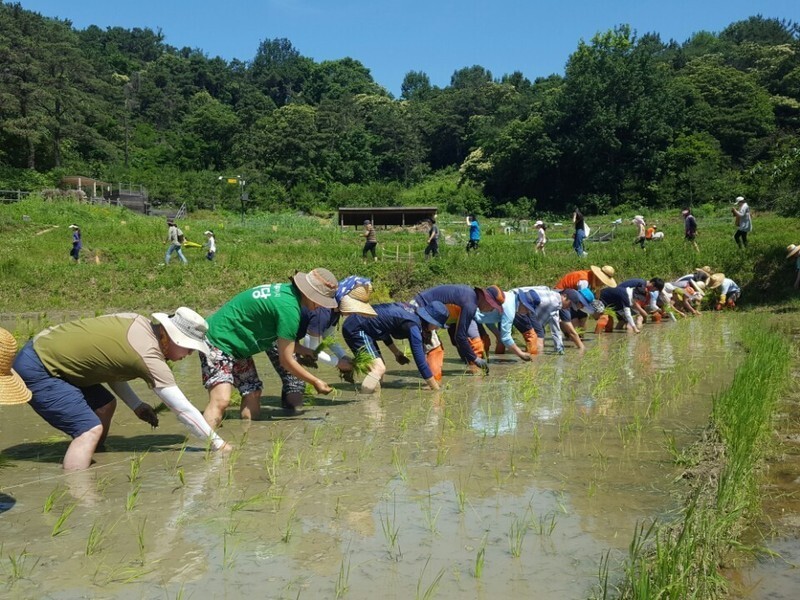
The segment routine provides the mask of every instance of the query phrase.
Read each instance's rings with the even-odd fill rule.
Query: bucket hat
[[[420,306],[415,309],[420,318],[429,323],[434,325],[439,328],[445,327],[449,314],[447,307],[441,301],[433,301],[425,307]]]
[[[725,278],[725,275],[721,273],[715,273],[709,277],[708,281],[706,285],[707,289],[714,289],[722,285]]]
[[[313,302],[325,308],[336,308],[337,304],[335,296],[338,286],[338,282],[336,278],[329,270],[322,268],[317,268],[307,273],[303,272],[298,272],[293,276],[293,281],[303,295]]]
[[[787,247],[787,259],[791,258],[795,256],[799,253],[800,253],[800,245],[796,245],[792,244],[788,246]]]
[[[604,265],[602,268],[595,265],[591,265],[590,269],[595,276],[607,287],[616,287],[617,284],[614,278],[615,270],[611,265]]]
[[[528,290],[526,291],[522,291],[517,294],[517,297],[520,303],[531,312],[535,312],[537,308],[541,303],[541,299],[539,295],[533,290]]]
[[[737,196],[737,197],[734,202],[734,204],[745,202],[745,198],[742,196]]]
[[[205,340],[208,329],[208,325],[204,318],[194,311],[186,307],[179,307],[172,316],[165,313],[153,313],[152,317],[164,327],[171,340],[178,346],[189,349],[196,350],[205,354],[209,354],[209,348]]]
[[[17,351],[17,344],[15,339],[11,333],[0,327],[0,405],[9,405],[22,404],[28,402],[31,398],[31,393],[28,389],[23,381],[19,376],[11,367]]]
[[[480,288],[476,287],[475,290],[477,294],[483,294],[486,300],[495,310],[502,311],[502,305],[505,300],[505,293],[496,285],[491,285],[485,288]]]

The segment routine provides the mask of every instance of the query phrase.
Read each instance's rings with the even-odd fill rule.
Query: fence
[[[13,202],[22,200],[25,197],[31,194],[32,192],[17,190],[0,190],[0,202]]]

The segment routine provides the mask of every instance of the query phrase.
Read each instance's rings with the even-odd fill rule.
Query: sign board
[[[226,181],[230,184],[236,184],[240,181],[236,178],[227,178]]]

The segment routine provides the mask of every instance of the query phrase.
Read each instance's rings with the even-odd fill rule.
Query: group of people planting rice
[[[142,421],[157,427],[160,410],[141,400],[127,381],[142,379],[189,430],[215,451],[232,449],[216,432],[236,390],[241,397],[240,413],[243,419],[259,419],[263,386],[252,357],[264,351],[282,380],[281,405],[288,417],[299,413],[309,384],[318,394],[330,394],[333,388],[311,370],[321,362],[337,369],[344,380],[354,383],[358,375],[362,394],[379,392],[387,368],[378,342],[382,342],[401,366],[413,360],[426,388],[438,390],[442,379],[445,350],[437,331],[444,328],[465,368],[473,374],[489,374],[492,335],[495,354],[513,354],[525,362],[543,351],[547,326],[555,353],[564,354],[566,337],[581,351],[589,317],[596,321],[594,333],[622,330],[638,334],[645,323],[698,314],[701,300],[718,310],[734,307],[742,291],[734,281],[705,265],[669,283],[660,278],[630,278],[617,283],[613,266],[594,266],[568,273],[551,286],[529,285],[504,290],[496,285],[480,286],[446,284],[424,289],[407,302],[370,303],[373,287],[370,279],[352,275],[340,280],[324,267],[297,273],[286,282],[260,285],[237,294],[207,319],[185,306],[170,314],[119,313],[61,323],[36,334],[18,353],[13,335],[0,328],[0,404],[28,403],[46,422],[72,437],[62,463],[65,471],[89,468],[94,454],[106,439],[119,397]],[[167,361],[179,361],[196,351],[200,357],[202,380],[209,397],[202,414],[180,389]],[[518,344],[512,333],[516,328],[525,343]],[[411,357],[396,344],[403,339]],[[348,351],[335,337],[338,330]]]

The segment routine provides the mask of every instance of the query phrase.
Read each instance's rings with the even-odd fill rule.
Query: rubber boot
[[[497,355],[500,355],[505,354],[506,350],[505,346],[501,341],[496,342],[494,353]]]
[[[657,323],[661,323],[662,319],[662,317],[661,313],[657,312],[656,312],[652,314],[652,322]]]
[[[539,350],[538,341],[538,337],[535,331],[533,329],[523,332],[523,336],[526,342],[526,349],[529,354],[533,355],[538,354]]]
[[[443,346],[439,345],[428,352],[426,358],[429,368],[430,368],[434,378],[438,383],[442,378],[443,360],[444,356]]]
[[[607,331],[607,329],[610,318],[608,315],[601,315],[597,320],[595,330],[595,334],[598,334],[604,331]],[[613,319],[612,321],[612,328],[613,326]]]
[[[480,336],[475,338],[470,338],[469,341],[471,347],[476,356],[480,358],[486,358],[486,345],[484,345],[484,341]]]

